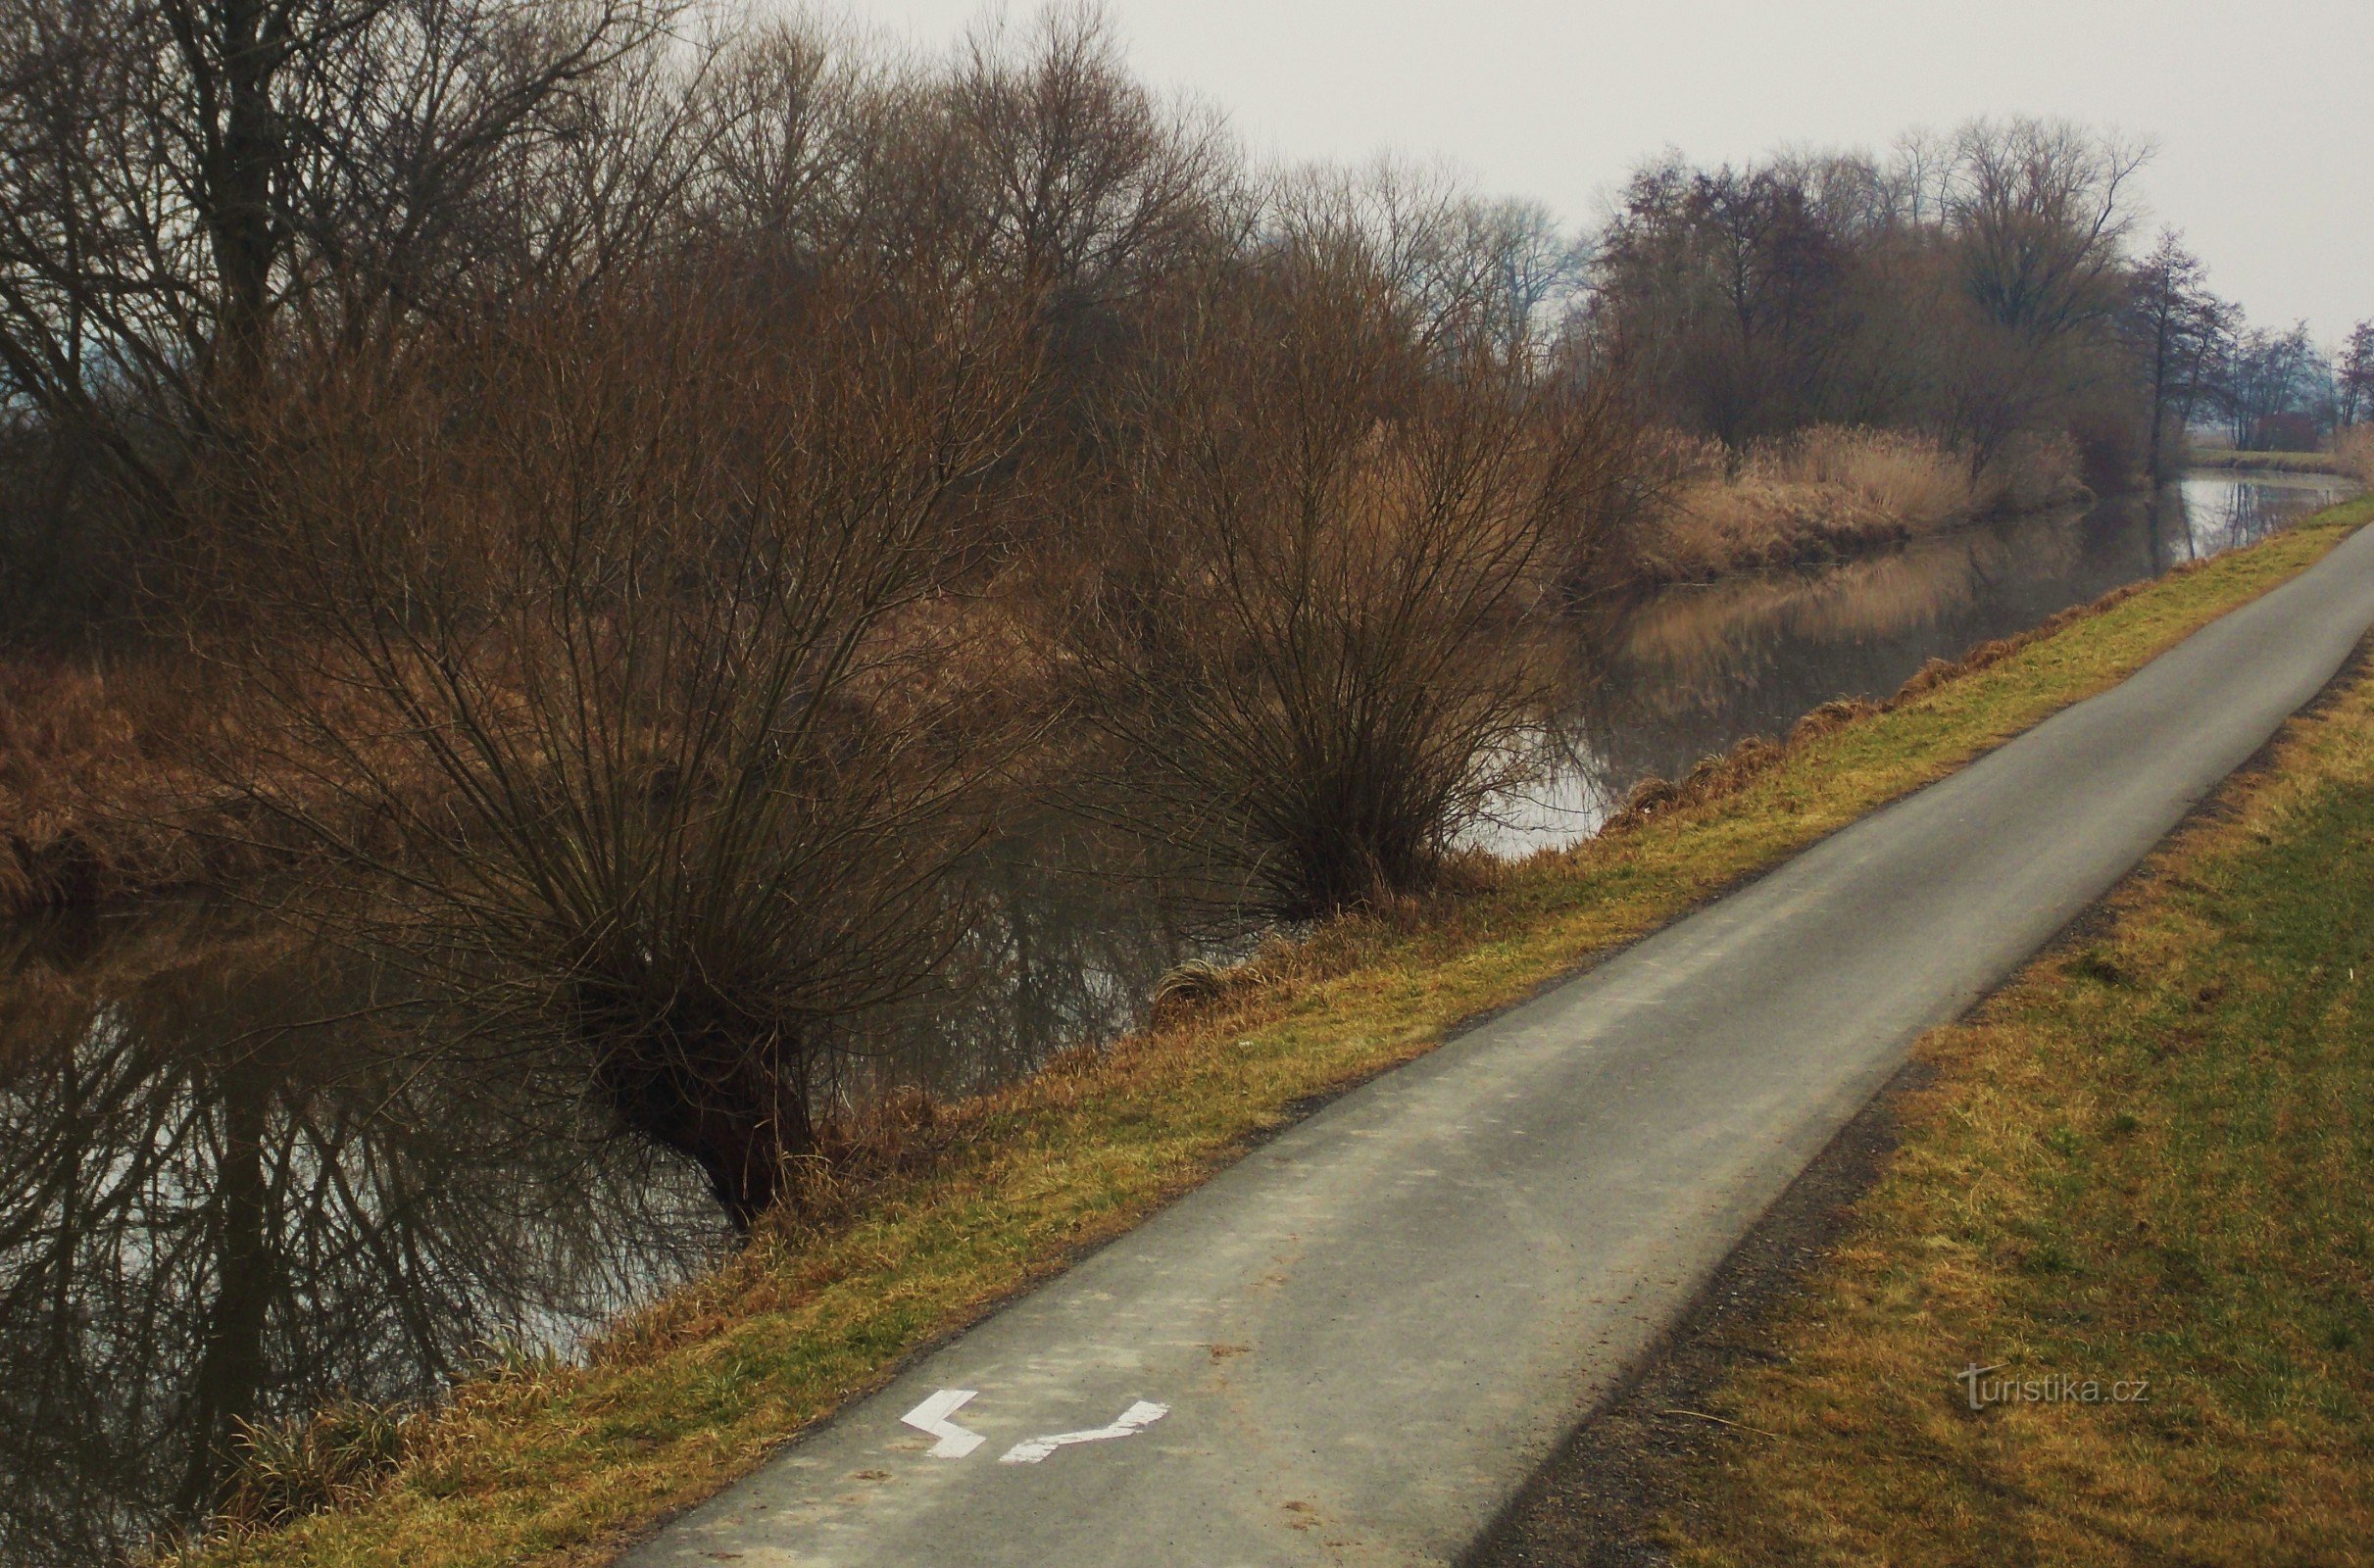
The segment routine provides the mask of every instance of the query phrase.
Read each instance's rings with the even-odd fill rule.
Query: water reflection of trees
[[[1778,737],[1819,704],[1843,697],[1884,698],[1932,658],[1954,658],[1977,644],[2027,629],[2060,610],[2191,561],[2254,541],[2347,493],[2345,486],[2201,474],[2151,496],[2113,497],[2084,513],[2023,517],[1927,538],[1887,554],[1813,571],[1754,574],[1664,592],[1627,616],[1609,656],[1592,661],[1547,745],[1565,751],[1533,800],[1511,803],[1493,847],[1516,852],[1578,837],[1643,777],[1671,776],[1752,735]]]
[[[264,936],[226,940],[198,911],[176,918],[19,931],[0,958],[0,1562],[98,1564],[139,1544],[158,1521],[194,1518],[212,1501],[235,1421],[298,1414],[340,1393],[379,1400],[427,1395],[491,1343],[564,1344],[709,1256],[722,1229],[698,1187],[635,1145],[598,1135],[559,1102],[506,1092],[504,1078],[435,1061],[348,1024],[292,1027],[292,1021],[350,1012],[360,999],[316,958]]]
[[[1248,923],[1222,888],[1197,883],[1179,869],[1141,863],[1100,834],[1040,822],[983,855],[973,868],[974,913],[943,985],[912,1005],[866,1023],[866,1038],[875,1065],[857,1092],[884,1081],[917,1085],[943,1096],[973,1093],[1015,1079],[1063,1049],[1107,1040],[1137,1024],[1162,972],[1188,955],[1229,951],[1241,942]]]
[[[726,1223],[690,1166],[615,1131],[562,1053],[457,1040],[414,1013],[374,1006],[369,970],[192,906],[67,925],[0,927],[0,1563],[99,1563],[139,1544],[159,1522],[195,1520],[215,1498],[237,1421],[300,1415],[342,1394],[382,1401],[429,1396],[497,1342],[558,1347],[654,1294],[728,1243]],[[1229,923],[1211,895],[1117,865],[1099,846],[1033,830],[982,858],[975,918],[943,991],[855,1031],[846,1093],[854,1101],[894,1082],[964,1094],[1017,1077],[1062,1048],[1109,1037],[1134,1022],[1162,970]]]
[[[2345,500],[2357,486],[2337,476],[2246,476],[2229,473],[2189,474],[2163,494],[2163,505],[2169,509],[2191,554],[2203,557],[2257,541],[2306,513]]]

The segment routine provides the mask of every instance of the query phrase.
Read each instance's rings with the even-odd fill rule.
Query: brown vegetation
[[[1112,503],[1081,530],[1106,541],[1076,584],[1059,633],[1084,720],[1110,743],[1108,808],[1126,820],[1157,823],[1169,849],[1226,865],[1264,910],[1300,918],[1420,891],[1437,881],[1454,838],[1522,764],[1521,739],[1547,703],[1547,673],[1530,650],[1562,564],[1597,547],[1584,499],[1610,460],[1612,409],[1540,382],[1525,360],[1471,318],[1420,318],[1357,232],[1297,231],[1261,262],[1257,279],[1194,300],[1179,340],[1131,391]]]
[[[2334,455],[2339,466],[2370,487],[2374,487],[2374,424],[2356,424],[2340,431],[2335,440]]]
[[[0,917],[142,894],[151,894],[250,876],[298,853],[300,845],[263,836],[244,792],[194,764],[196,736],[228,727],[225,702],[192,704],[192,681],[167,671],[163,655],[143,653],[100,662],[31,653],[10,659],[0,679]]]
[[[2136,288],[2124,258],[2129,184],[2145,150],[2054,122],[1972,122],[1946,138],[1909,138],[1886,161],[1858,155],[1779,158],[1742,169],[1696,170],[1671,159],[1639,172],[1598,252],[1591,311],[1600,331],[1621,344],[1653,415],[1688,434],[1711,436],[1735,452],[1822,423],[1880,427],[1924,435],[1957,453],[1979,478],[2028,441],[2065,436],[2078,440],[2090,483],[2124,483],[2144,460],[2146,443],[2124,321]]]
[[[2030,511],[2085,498],[2073,446],[2065,440],[2031,442],[1975,475],[1965,460],[1923,435],[1816,425],[1792,436],[1760,443],[1735,458],[1714,441],[1674,442],[1670,487],[1634,536],[1636,574],[1642,582],[1705,581],[1738,570],[1841,560],[1985,515]]]
[[[239,759],[256,804],[322,845],[376,892],[370,929],[468,1001],[472,1031],[549,1033],[584,1054],[590,1081],[628,1124],[700,1161],[728,1209],[745,1219],[772,1201],[783,1163],[815,1151],[814,1107],[832,1093],[824,1042],[836,1019],[898,999],[931,971],[950,939],[947,871],[976,837],[981,788],[1002,756],[997,696],[963,679],[981,662],[957,657],[963,621],[917,615],[951,581],[980,478],[1014,450],[1025,391],[1019,322],[952,295],[925,270],[895,290],[827,277],[755,321],[730,290],[613,281],[584,302],[344,371],[262,421],[218,482],[228,522],[221,571],[233,623],[273,629],[243,655],[261,715]]]

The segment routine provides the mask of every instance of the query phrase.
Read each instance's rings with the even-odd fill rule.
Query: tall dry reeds
[[[129,794],[173,794],[170,763],[155,754],[154,710],[133,691],[86,666],[55,659],[13,659],[0,698],[0,914],[13,914],[115,891],[174,884],[195,870],[178,862],[177,848],[103,822],[105,798]]]
[[[247,812],[245,795],[193,762],[202,736],[217,744],[235,731],[236,697],[190,669],[185,655],[149,646],[103,659],[21,651],[0,662],[0,919],[45,909],[153,894],[252,874],[302,851],[295,839],[271,837]]]
[[[2334,453],[2340,465],[2350,470],[2366,485],[2374,488],[2374,423],[2361,423],[2347,427],[2337,432],[2334,443]]]
[[[1678,479],[1668,488],[1663,513],[1639,530],[1638,573],[1646,581],[1704,581],[1732,571],[1842,559],[1983,515],[2033,510],[2083,496],[2074,448],[2064,440],[2027,441],[1975,476],[1965,458],[1924,435],[1824,424],[1733,455],[1715,441],[1674,437],[1668,449]]]

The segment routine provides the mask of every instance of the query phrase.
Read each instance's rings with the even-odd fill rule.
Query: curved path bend
[[[2374,527],[2294,581],[2214,622],[2136,674],[1586,973],[1332,1103],[1043,1288],[994,1314],[626,1555],[630,1568],[1164,1568],[1453,1562],[1671,1318],[1766,1206],[1900,1064],[1919,1032],[1961,1012],[2107,889],[2342,667],[2374,618]]]

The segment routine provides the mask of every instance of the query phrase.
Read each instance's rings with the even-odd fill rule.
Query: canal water
[[[688,1166],[625,1137],[539,1073],[439,1050],[427,1023],[377,994],[377,982],[259,919],[194,900],[0,927],[0,1566],[86,1568],[137,1550],[157,1528],[201,1520],[243,1422],[298,1417],[333,1399],[419,1400],[499,1356],[574,1352],[588,1335],[723,1255],[733,1239]],[[1642,777],[1670,776],[1753,734],[1777,735],[1825,700],[1887,695],[1932,657],[1950,658],[2122,585],[2263,536],[2354,488],[2341,480],[2216,473],[2076,513],[1973,526],[1855,563],[1669,590],[1628,616],[1588,692],[1544,732],[1558,761],[1541,787],[1503,804],[1479,837],[1500,853],[1527,854],[1585,837]],[[1212,935],[1161,888],[1093,870],[1094,854],[1054,840],[1000,854],[964,970],[972,983],[875,1030],[885,1073],[957,1094],[1024,1072],[1054,1050],[1128,1027],[1162,971]]]
[[[2336,476],[2207,472],[2188,475],[2155,494],[2115,497],[2084,510],[1995,520],[1914,540],[1898,551],[1804,571],[1752,574],[1665,591],[1626,619],[1607,667],[1545,740],[1557,757],[1547,781],[1499,806],[1476,839],[1504,855],[1558,847],[1586,837],[1646,777],[1674,778],[1750,736],[1782,737],[1802,714],[1834,698],[1885,698],[1932,658],[1954,659],[1977,644],[2018,632],[2116,588],[2255,540],[2358,491],[2355,482]]]

